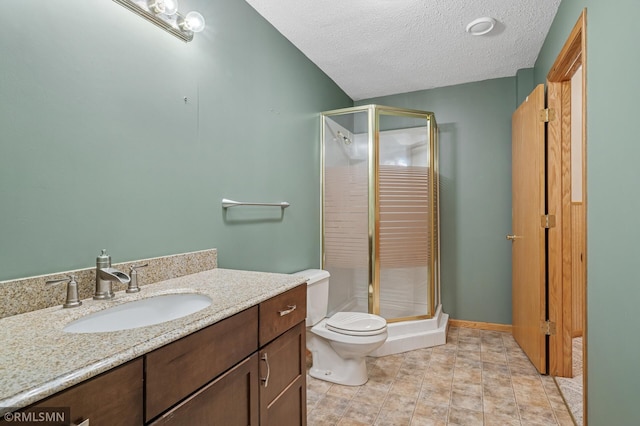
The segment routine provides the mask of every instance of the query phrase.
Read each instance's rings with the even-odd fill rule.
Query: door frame
[[[547,130],[548,192],[548,214],[556,216],[556,226],[549,229],[549,293],[548,298],[549,320],[556,323],[556,334],[549,337],[549,375],[565,377],[572,377],[573,299],[572,272],[571,179],[571,78],[582,65],[582,113],[583,187],[583,202],[586,207],[587,199],[586,172],[586,53],[586,9],[584,9],[549,72],[547,76],[547,107],[552,111]],[[586,300],[586,273],[582,324],[583,336],[583,409],[586,414],[586,360],[587,323]],[[585,250],[585,271],[587,263]],[[585,248],[587,237],[585,232]]]

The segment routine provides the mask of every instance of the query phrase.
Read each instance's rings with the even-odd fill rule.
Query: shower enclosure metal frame
[[[322,267],[326,269],[325,214],[325,149],[327,118],[334,116],[367,112],[368,152],[368,306],[368,312],[380,315],[380,225],[379,181],[380,171],[380,116],[391,116],[424,119],[428,125],[428,183],[431,197],[428,203],[430,235],[429,241],[431,254],[428,269],[429,284],[427,302],[428,312],[423,315],[418,315],[395,318],[387,318],[388,322],[406,321],[433,318],[440,303],[440,234],[439,229],[440,217],[439,213],[438,136],[437,125],[434,113],[430,112],[392,107],[371,104],[367,105],[328,111],[321,113],[321,197]]]

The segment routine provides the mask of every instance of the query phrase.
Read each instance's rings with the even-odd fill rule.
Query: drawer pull
[[[295,305],[288,305],[287,308],[289,309],[278,311],[278,312],[280,316],[284,316],[289,314],[296,310],[297,306]]]
[[[261,360],[264,361],[265,361],[267,368],[267,372],[266,377],[262,378],[262,376],[260,379],[266,389],[267,385],[268,387],[268,383],[270,375],[270,365],[269,365],[267,353],[264,353],[262,356]]]

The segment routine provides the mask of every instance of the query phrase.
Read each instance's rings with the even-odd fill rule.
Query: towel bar
[[[280,207],[283,209],[288,207],[291,205],[287,202],[273,203],[265,203],[247,202],[243,202],[231,200],[226,198],[222,200],[222,207],[225,209],[230,207],[239,206],[269,206]]]

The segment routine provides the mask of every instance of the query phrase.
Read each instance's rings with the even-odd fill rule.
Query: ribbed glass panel
[[[368,190],[369,162],[368,153],[367,112],[325,118],[324,131],[324,201],[323,205],[324,227],[324,268],[330,272],[329,314],[340,311],[368,311],[369,254],[368,223],[369,207]]]
[[[380,266],[387,268],[425,266],[430,258],[429,182],[428,173],[428,168],[411,166],[380,166],[379,173],[380,231],[379,243],[380,247]]]
[[[405,320],[431,317],[440,300],[439,263],[437,149],[436,132],[430,127],[435,125],[435,118],[429,113],[374,106],[363,106],[323,114],[323,268],[330,272],[328,315],[341,311],[369,312],[383,316],[388,320]]]
[[[429,315],[429,266],[431,262],[431,195],[429,176],[429,134],[426,120],[392,116],[380,116],[378,188],[379,216],[378,256],[380,268],[380,315],[388,319],[402,318]]]

